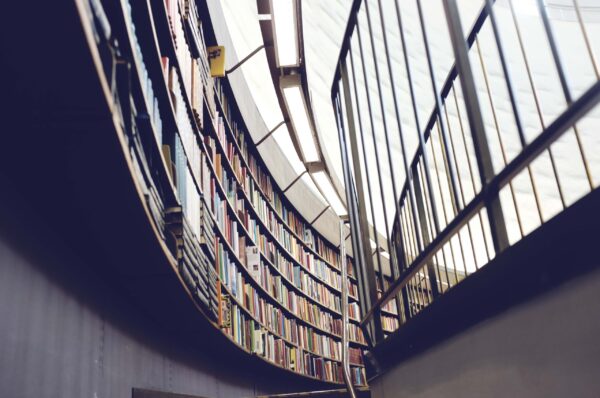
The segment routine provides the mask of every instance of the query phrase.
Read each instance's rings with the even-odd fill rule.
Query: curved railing
[[[420,128],[416,85],[420,83],[414,76],[414,59],[408,46],[402,19],[404,2],[394,2],[397,26],[384,26],[391,18],[384,11],[380,0],[354,2],[345,35],[332,90],[332,98],[337,120],[355,255],[359,262],[360,292],[364,316],[361,324],[373,345],[395,330],[465,278],[487,264],[494,256],[519,240],[595,188],[592,153],[597,150],[591,137],[600,124],[588,114],[600,101],[600,74],[582,9],[574,2],[570,28],[579,32],[584,51],[577,54],[590,63],[590,73],[594,78],[576,99],[569,84],[564,60],[561,56],[548,7],[539,1],[537,11],[544,33],[542,45],[549,47],[550,65],[556,70],[557,86],[566,104],[551,122],[541,105],[546,99],[538,86],[532,63],[531,49],[524,45],[527,30],[512,3],[500,10],[492,0],[486,1],[466,39],[463,33],[456,0],[442,0],[455,61],[441,89],[437,88],[434,71],[435,61],[425,23],[426,15],[418,0],[416,4],[429,80],[435,101],[434,108],[424,128]],[[416,130],[408,132],[400,117],[399,83],[408,86]],[[394,63],[390,41],[393,29],[397,29],[402,48],[403,61]],[[419,135],[417,149],[411,161],[407,161],[405,140],[408,133]],[[569,177],[580,182],[575,196],[570,179],[565,179],[564,150],[571,147]],[[370,132],[373,142],[386,140],[387,149],[373,147],[370,153],[364,138]],[[383,187],[392,192],[395,213],[389,217]],[[515,45],[508,51],[502,44],[509,26],[513,31]],[[500,68],[501,85],[496,84],[488,69],[492,61]],[[523,91],[532,97],[532,111],[524,113]],[[389,148],[393,133],[399,135],[400,153]],[[406,177],[403,186],[397,189],[395,173],[400,168]],[[509,105],[512,124],[502,117],[500,104]],[[378,181],[372,181],[365,172],[375,165]],[[522,64],[520,80],[514,80],[517,57]],[[495,47],[497,56],[485,56],[486,44]],[[390,270],[388,288],[384,284],[386,263]],[[532,135],[530,126],[533,119],[541,127]],[[396,80],[400,68],[405,70],[406,78]],[[380,207],[384,214],[383,224],[376,215]],[[482,39],[481,33],[484,28],[492,31]],[[544,163],[547,172],[540,174],[540,163]],[[372,239],[376,241],[374,252],[370,250]],[[378,294],[377,281],[383,289]]]

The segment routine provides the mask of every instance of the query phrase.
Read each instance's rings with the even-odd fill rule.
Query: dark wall
[[[74,257],[59,239],[35,230],[29,230],[14,225],[1,231],[0,239],[0,396],[7,398],[55,397],[60,398],[130,398],[132,386],[214,397],[250,397],[260,388],[261,379],[254,380],[242,363],[226,367],[196,349],[174,335],[168,335],[132,304],[130,299],[102,280],[103,276],[93,272],[85,261]],[[270,385],[277,389],[273,380]]]
[[[572,280],[560,288],[476,326],[422,354],[404,362],[371,383],[372,396],[376,398],[410,397],[415,398],[438,397],[600,397],[600,345],[598,341],[600,334],[600,301],[598,297],[600,290],[600,270],[582,277]]]
[[[396,333],[372,350],[383,373],[371,383],[374,398],[409,397],[600,397],[600,316],[600,299],[600,257],[598,253],[598,238],[600,234],[600,190],[595,190],[498,255],[484,267],[446,293],[400,328]]]

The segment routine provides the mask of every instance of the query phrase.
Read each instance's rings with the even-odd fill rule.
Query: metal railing
[[[438,35],[448,32],[454,61],[442,85],[436,78],[441,62],[430,37],[432,23],[427,24],[427,11],[420,0],[356,1],[352,5],[332,89],[332,99],[337,122],[354,251],[357,262],[363,319],[361,325],[369,343],[374,346],[385,337],[386,318],[394,318],[395,327],[399,327],[465,278],[489,262],[493,257],[598,186],[600,158],[592,155],[600,150],[600,122],[588,114],[600,102],[600,73],[587,23],[577,0],[571,3],[576,19],[561,26],[579,37],[578,65],[587,61],[586,73],[592,78],[577,86],[577,97],[568,80],[567,66],[555,33],[556,25],[548,16],[548,5],[536,0],[536,17],[519,15],[518,2],[485,0],[468,35],[464,35],[460,9],[456,0],[442,0],[447,31],[435,26]],[[547,48],[547,70],[553,73],[564,104],[550,115],[547,104],[557,98],[539,87],[540,75],[534,68],[539,47]],[[415,28],[409,41],[403,19],[409,3],[414,4],[411,24],[420,26],[420,47],[415,49]],[[434,110],[421,126],[424,86],[429,86]],[[534,50],[531,46],[532,31],[523,21],[539,23]],[[377,278],[382,286],[386,271],[392,281],[384,292],[377,291]],[[398,315],[384,312],[391,302]],[[422,67],[418,76],[415,64],[420,57]],[[411,134],[415,154],[409,158]],[[502,44],[511,36],[510,51]],[[404,184],[398,187],[399,175],[404,176]]]

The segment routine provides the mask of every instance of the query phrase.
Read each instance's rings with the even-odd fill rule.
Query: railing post
[[[415,169],[413,172],[413,178],[414,190],[416,201],[418,217],[423,235],[423,242],[425,247],[431,243],[431,237],[429,233],[429,229],[427,223],[425,204],[423,199],[424,197],[424,193],[421,188],[419,173]],[[435,272],[435,269],[432,262],[428,260],[427,265],[427,270],[431,288],[434,299],[439,296],[439,289]]]
[[[348,344],[348,332],[347,328],[348,324],[348,283],[346,263],[346,253],[344,237],[344,220],[340,219],[339,223],[340,241],[340,262],[341,266],[342,292],[342,362],[344,379],[347,387],[348,393],[351,398],[356,398],[356,394],[352,382],[350,374]]]
[[[467,114],[475,149],[475,153],[487,210],[495,252],[499,253],[509,246],[508,236],[504,220],[498,191],[486,191],[489,187],[489,183],[494,176],[492,158],[488,144],[473,74],[468,56],[468,48],[462,28],[459,12],[456,0],[443,0],[447,23],[454,53],[459,78],[464,97]]]
[[[339,65],[344,94],[344,98],[348,127],[348,135],[350,139],[353,163],[352,168],[354,172],[354,177],[350,168],[348,150],[343,123],[342,107],[339,102],[336,111],[337,115],[339,139],[346,190],[347,201],[349,205],[349,211],[352,233],[355,237],[354,242],[359,246],[354,248],[355,258],[360,259],[362,277],[360,281],[365,291],[364,298],[364,308],[371,308],[373,304],[377,302],[377,293],[376,276],[372,257],[370,253],[370,238],[366,206],[367,201],[363,185],[363,175],[361,166],[355,125],[346,64],[345,59]],[[371,336],[375,343],[383,339],[383,332],[381,323],[380,310],[378,309],[373,319],[373,330],[374,336]],[[353,194],[353,187],[357,190],[357,201]],[[342,101],[338,92],[337,101]]]

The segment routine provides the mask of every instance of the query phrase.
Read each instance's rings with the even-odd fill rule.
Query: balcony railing
[[[332,88],[332,99],[337,121],[354,250],[358,262],[364,331],[374,345],[414,316],[511,245],[596,188],[600,179],[600,71],[596,55],[600,21],[596,7],[582,6],[575,0],[570,7],[553,5],[547,1],[482,0],[471,28],[465,36],[461,20],[470,14],[458,0],[420,1],[358,0],[353,3]],[[383,290],[386,273],[391,281],[386,289],[378,292],[377,281]],[[446,80],[437,79],[446,66]],[[428,118],[424,108],[434,106]]]

